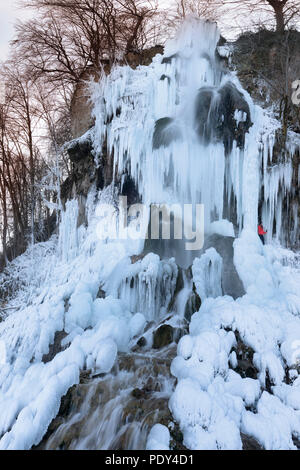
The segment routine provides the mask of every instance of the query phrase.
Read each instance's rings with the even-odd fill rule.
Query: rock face
[[[293,105],[290,101],[292,94],[292,84],[294,80],[298,80],[300,76],[300,51],[299,47],[300,37],[300,32],[296,30],[290,30],[282,34],[265,29],[261,29],[256,32],[248,32],[240,36],[235,43],[232,51],[231,62],[232,67],[236,70],[239,78],[243,86],[251,95],[256,102],[263,106],[272,106],[278,109],[279,119],[280,117],[280,109],[279,102],[283,97],[285,87],[288,86],[286,97],[289,102],[289,108],[287,117],[289,126],[296,132],[300,132],[300,107]]]
[[[206,144],[212,141],[223,142],[226,153],[230,153],[235,140],[238,147],[243,149],[245,141],[245,135],[252,124],[249,107],[243,96],[237,89],[233,83],[228,82],[218,90],[210,87],[202,88],[199,93],[196,103],[195,117],[196,123],[196,129],[200,137]]]
[[[142,65],[146,66],[151,64],[153,57],[158,54],[163,54],[165,48],[161,45],[156,45],[152,47],[138,52],[136,51],[131,51],[127,53],[124,59],[124,62],[134,69],[139,66]]]
[[[70,112],[71,118],[71,134],[74,139],[78,138],[86,132],[93,126],[94,122],[92,115],[92,105],[89,99],[90,95],[88,84],[89,80],[92,78],[99,81],[99,73],[92,66],[83,73],[74,93],[71,103],[71,108]]]
[[[243,378],[250,378],[256,380],[258,375],[258,371],[253,363],[254,351],[253,349],[245,345],[238,331],[235,331],[236,342],[236,346],[233,350],[236,355],[236,364],[234,370]]]
[[[76,139],[70,143],[67,149],[67,152],[72,163],[77,163],[82,160],[87,158],[92,155],[93,149],[92,140],[91,142],[91,137],[88,135],[86,138]]]
[[[195,284],[193,282],[193,289],[190,295],[186,304],[184,315],[184,317],[189,323],[193,314],[193,313],[198,312],[201,306],[201,300],[196,290]]]
[[[43,356],[42,361],[45,363],[51,362],[57,354],[65,349],[61,345],[62,340],[68,335],[63,331],[59,331],[61,332],[56,332],[53,344],[52,343],[49,347],[49,352]]]
[[[61,189],[61,194],[62,202],[64,203],[69,199],[75,197],[79,198],[82,197],[86,198],[90,188],[95,181],[98,188],[99,186],[99,180],[102,175],[96,167],[94,160],[93,147],[91,137],[89,132],[82,137],[78,139],[75,139],[68,144],[66,150],[73,165],[71,175],[63,182]]]
[[[291,162],[293,169],[291,186],[287,191],[283,188],[277,196],[277,200],[282,199],[282,230],[284,234],[280,241],[293,249],[299,249],[300,243],[299,219],[300,215],[299,175],[300,155],[299,150],[289,155],[289,148],[293,146],[293,141],[295,142],[295,136],[291,136],[292,145],[287,140],[290,129],[300,135],[300,106],[292,102],[294,90],[291,85],[300,78],[300,32],[296,30],[288,30],[282,34],[265,29],[261,29],[256,32],[247,32],[241,35],[233,45],[230,66],[236,71],[240,81],[256,103],[267,108],[272,107],[276,118],[283,124],[277,133],[273,151],[272,161],[268,161],[268,173],[285,162]],[[263,206],[263,188],[261,196]],[[275,222],[273,225],[275,234]]]

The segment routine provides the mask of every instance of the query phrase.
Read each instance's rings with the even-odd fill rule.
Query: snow
[[[212,222],[210,225],[210,232],[224,236],[233,237],[235,236],[234,229],[232,222],[229,221],[225,219],[220,220]]]
[[[233,46],[229,44],[225,44],[225,45],[216,47],[219,54],[222,58],[230,58],[231,55],[233,51]]]
[[[145,325],[146,325],[146,320],[144,315],[140,313],[135,313],[137,314],[133,315],[130,321],[130,326],[131,336],[133,337],[138,336],[138,335],[143,333]]]
[[[105,373],[110,372],[114,364],[117,357],[118,348],[115,342],[110,338],[102,342],[97,353],[96,364],[97,371],[100,373]]]
[[[88,198],[87,211],[89,221],[88,228],[81,227],[77,228],[77,204],[76,200],[68,202],[60,226],[60,240],[69,238],[69,242],[57,242],[53,240],[31,249],[15,261],[11,267],[11,276],[18,270],[20,279],[26,279],[26,284],[8,306],[15,305],[16,299],[20,302],[19,310],[12,309],[10,314],[0,325],[1,346],[5,350],[6,362],[0,366],[0,449],[29,449],[40,442],[50,423],[58,413],[61,398],[71,386],[79,382],[80,371],[86,368],[98,373],[109,372],[114,364],[118,351],[127,351],[131,337],[141,331],[145,320],[142,314],[134,316],[121,299],[109,297],[102,299],[96,299],[99,285],[109,278],[113,270],[123,258],[136,253],[136,244],[132,243],[132,254],[126,243],[108,243],[97,238],[96,229],[99,219],[96,214],[97,205],[102,201],[111,201],[112,191],[108,188],[98,195],[92,190]],[[49,362],[43,364],[42,359],[49,351],[49,345],[53,343],[55,333],[65,330],[68,334],[62,345],[66,349],[59,353]],[[30,288],[30,296],[23,296],[28,284]],[[32,266],[41,266],[41,272]],[[5,281],[9,282],[9,273]]]

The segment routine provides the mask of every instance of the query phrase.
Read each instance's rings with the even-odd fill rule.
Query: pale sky
[[[0,61],[4,60],[7,58],[9,50],[9,41],[13,38],[14,32],[14,24],[17,19],[24,19],[30,17],[30,12],[26,10],[18,8],[19,3],[15,0],[0,0]]]
[[[13,28],[12,23],[14,20],[15,14],[12,6],[7,4],[9,3],[4,0],[0,0],[0,60],[4,60],[6,58],[8,49],[8,42],[11,37],[13,32]]]

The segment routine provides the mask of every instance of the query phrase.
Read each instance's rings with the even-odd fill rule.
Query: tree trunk
[[[145,17],[141,16],[139,17],[138,17],[133,31],[132,34],[128,40],[126,46],[126,54],[132,52],[132,49],[134,42],[137,38],[139,30],[144,20],[144,18]]]
[[[276,32],[283,33],[285,29],[285,25],[284,18],[283,8],[281,8],[276,10],[275,9],[276,23]]]
[[[284,8],[287,2],[287,0],[267,0],[270,6],[274,9],[276,22],[276,32],[281,33],[283,33],[285,29],[285,25]]]

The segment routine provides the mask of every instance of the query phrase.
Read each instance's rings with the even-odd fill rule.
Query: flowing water
[[[104,450],[141,450],[146,448],[146,441],[150,428],[158,422],[169,424],[172,420],[168,407],[168,401],[174,387],[174,379],[170,374],[170,363],[176,352],[176,345],[173,344],[157,352],[151,350],[144,354],[138,353],[120,354],[114,371],[106,377],[82,377],[80,384],[72,388],[63,400],[59,416],[52,422],[47,435],[37,449],[60,450],[87,450],[91,449]]]

